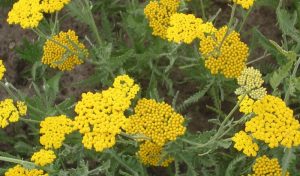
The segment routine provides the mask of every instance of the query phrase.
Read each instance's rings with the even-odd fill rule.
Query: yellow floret
[[[9,169],[5,172],[5,176],[48,176],[48,174],[44,174],[44,171],[43,170],[33,169],[30,170],[23,167],[19,165],[18,165],[14,166],[15,167]]]
[[[16,107],[12,99],[6,99],[0,102],[0,127],[3,128],[4,128],[9,125],[10,122],[16,122],[19,120],[20,116],[22,116],[26,115],[26,110],[27,108],[23,101],[22,103],[22,107],[23,108],[19,109],[20,106],[18,102]]]
[[[253,106],[253,112],[257,115],[250,120],[246,124],[245,132],[251,132],[253,137],[259,140],[261,140],[268,144],[269,148],[279,147],[277,146],[282,145],[289,148],[299,146],[300,144],[300,130],[299,132],[300,126],[299,121],[293,117],[293,111],[289,108],[286,105],[281,99],[270,95],[267,95],[260,100],[256,101]]]
[[[234,141],[235,142],[234,147],[235,148],[239,151],[241,151],[246,155],[250,157],[253,156],[253,157],[256,156],[259,149],[259,146],[254,142],[253,141],[252,137],[248,135],[243,131],[241,131],[237,133],[232,137],[232,141]]]
[[[18,2],[14,3],[13,7],[9,13],[8,12],[8,17],[7,22],[10,24],[20,24],[21,27],[25,29],[30,28],[34,28],[38,26],[39,22],[43,19],[43,15],[41,12],[40,0],[19,0]]]
[[[259,70],[255,69],[252,67],[248,67],[244,69],[241,74],[237,79],[238,85],[240,85],[240,87],[234,92],[238,95],[247,94],[252,98],[257,100],[262,98],[267,94],[266,89],[262,87],[262,85],[264,82],[262,78],[262,76]]]
[[[68,30],[68,32],[61,32],[57,35],[53,36],[52,38],[47,40],[43,48],[44,53],[43,54],[42,61],[43,63],[48,65],[53,68],[58,68],[58,69],[63,71],[68,70],[68,71],[74,69],[75,66],[83,63],[83,59],[87,58],[88,56],[88,52],[84,45],[78,41],[78,37],[73,30]]]
[[[144,142],[146,143],[141,144],[138,153],[137,153],[142,163],[146,165],[159,166],[166,167],[171,163],[172,163],[174,159],[171,157],[170,156],[163,158],[163,147],[156,144],[152,142],[148,141]]]
[[[19,101],[17,101],[17,108],[19,112],[19,113],[21,116],[25,116],[27,113],[27,104],[26,106],[25,102]]]
[[[46,150],[42,149],[39,151],[34,153],[32,157],[31,156],[31,161],[32,161],[37,165],[41,166],[45,166],[45,165],[53,163],[53,162],[56,158],[56,157],[55,153],[51,150]]]
[[[223,40],[225,36],[227,31],[227,27],[225,26],[220,29],[214,33],[214,36],[209,36],[202,38],[199,49],[201,53],[205,60],[205,67],[209,69],[212,74],[222,73],[225,77],[230,78],[237,78],[241,73],[245,67],[245,63],[249,54],[248,52],[249,50],[248,46],[240,40],[240,36],[238,32],[233,31]]]
[[[170,27],[168,27],[167,32],[167,38],[169,41],[173,41],[177,43],[182,42],[189,44],[195,39],[198,38],[203,38],[205,35],[205,33],[213,33],[217,30],[213,27],[212,23],[203,23],[202,19],[198,18],[191,14],[176,13],[171,16],[170,21]]]
[[[154,100],[142,99],[138,101],[138,103],[134,109],[135,114],[130,116],[129,119],[128,125],[126,128],[126,132],[129,134],[141,134],[151,138],[153,142],[161,146],[162,146],[167,142],[171,140],[176,140],[177,136],[183,135],[185,133],[186,127],[183,126],[184,118],[183,116],[175,112],[171,106],[165,103],[158,103]]]
[[[240,107],[239,111],[245,114],[250,114],[253,110],[253,108],[254,100],[248,97],[247,95],[243,98],[243,96],[244,95],[242,95],[238,97],[238,100],[241,101],[239,107],[240,105]],[[242,97],[243,99],[242,101]]]
[[[64,6],[70,2],[70,0],[42,0],[41,3],[41,7],[43,12],[48,13],[52,13],[56,11],[60,11]]]
[[[249,9],[253,4],[255,0],[233,0],[233,2],[239,5],[240,5],[245,9]]]
[[[0,79],[1,81],[3,77],[6,70],[5,66],[4,65],[2,60],[0,60]]]
[[[116,141],[115,139],[117,134],[120,134],[122,128],[126,127],[127,119],[124,114],[131,104],[131,101],[136,95],[139,90],[139,86],[136,84],[134,84],[134,80],[127,75],[121,75],[114,79],[113,87],[99,93],[92,93],[90,92],[82,94],[82,99],[76,104],[75,111],[78,114],[75,118],[75,124],[78,129],[83,136],[82,142],[85,148],[90,149],[95,148],[96,151],[102,151],[115,145]]]
[[[149,26],[152,28],[153,32],[152,34],[155,36],[158,36],[164,39],[166,39],[167,31],[167,29],[169,26],[170,17],[175,13],[176,13],[179,6],[179,0],[161,0],[159,1],[150,1],[150,3],[145,7],[144,11],[145,15],[149,22]]]
[[[40,143],[47,149],[52,148],[57,149],[61,147],[63,142],[65,139],[65,135],[68,134],[72,133],[72,132],[77,129],[74,127],[74,122],[70,119],[65,116],[65,115],[62,115],[58,116],[46,117],[40,124],[40,134],[42,135],[40,138]]]
[[[250,175],[252,176],[282,176],[282,170],[280,166],[277,158],[270,159],[265,155],[256,159],[255,163],[252,168],[253,172],[254,173]],[[287,171],[286,176],[290,175],[289,174]]]

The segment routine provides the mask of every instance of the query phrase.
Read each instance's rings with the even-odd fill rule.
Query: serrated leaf
[[[270,79],[270,84],[273,89],[273,90],[277,89],[277,88],[283,80],[285,78],[290,74],[290,70],[292,69],[293,65],[293,61],[289,61],[289,62],[282,66],[276,71],[273,73]]]
[[[274,41],[273,40],[269,40],[271,44],[273,44],[276,49],[281,53],[289,60],[295,61],[297,58],[297,54],[293,51],[287,51],[285,50],[281,47]]]
[[[235,175],[235,169],[236,169],[241,166],[237,165],[242,161],[246,159],[246,156],[245,155],[241,155],[239,156],[238,156],[233,160],[230,162],[226,170],[225,175],[226,176],[230,176]]]

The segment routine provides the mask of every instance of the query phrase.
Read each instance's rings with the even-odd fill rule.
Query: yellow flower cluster
[[[9,171],[5,172],[5,176],[48,176],[48,174],[44,174],[44,171],[43,170],[33,169],[30,170],[23,167],[19,165],[17,165],[14,167],[7,170]]]
[[[239,111],[245,114],[251,114],[249,113],[253,112],[253,105],[255,101],[247,96],[246,94],[244,98],[243,99],[243,95],[240,95],[238,98],[239,101],[241,101],[239,107],[240,105],[240,107]]]
[[[15,106],[13,100],[11,99],[6,99],[2,101],[0,101],[0,127],[3,128],[4,128],[9,125],[9,122],[16,122],[19,120],[20,116],[25,116],[26,114],[27,107],[24,102],[17,102],[17,106]]]
[[[154,100],[150,99],[142,99],[138,101],[138,102],[135,108],[134,107],[135,114],[130,116],[128,125],[125,130],[129,134],[142,134],[152,139],[152,141],[158,145],[162,146],[170,140],[176,140],[176,137],[184,134],[187,128],[183,126],[184,119],[183,116],[175,112],[171,106],[165,103],[158,103]]]
[[[69,3],[71,1],[69,0],[42,0],[41,3],[41,5],[43,12],[48,13],[52,13],[56,11],[60,11],[64,6],[64,5]]]
[[[138,155],[142,163],[146,165],[158,166],[167,167],[174,159],[170,157],[162,158],[163,147],[156,144],[150,141],[146,141],[146,142],[140,145],[140,148],[138,152]]]
[[[251,136],[247,135],[247,133],[243,131],[241,131],[237,133],[232,138],[232,140],[235,142],[234,147],[235,148],[239,151],[243,151],[244,154],[248,156],[256,156],[259,149],[259,147],[253,140]]]
[[[8,17],[7,22],[10,24],[20,24],[21,27],[25,29],[28,28],[34,28],[38,26],[39,22],[43,19],[43,15],[41,11],[40,0],[20,0],[15,3],[14,4],[12,10],[8,13]]]
[[[249,9],[253,4],[255,0],[233,0],[233,2],[239,5],[240,5],[245,9]]]
[[[257,115],[250,120],[246,124],[245,132],[251,132],[252,136],[257,139],[263,141],[268,144],[269,147],[272,148],[279,146],[279,144],[289,148],[291,147],[300,145],[300,130],[299,132],[300,126],[299,121],[293,117],[293,111],[289,108],[286,105],[281,99],[270,95],[268,95],[257,101],[253,105],[253,112]]]
[[[61,147],[63,142],[65,139],[65,135],[68,134],[72,133],[72,132],[77,129],[74,127],[74,122],[70,119],[65,116],[65,115],[62,115],[58,116],[46,117],[40,124],[40,134],[43,134],[40,138],[40,142],[46,149],[53,148],[57,149]]]
[[[0,79],[1,81],[3,77],[6,70],[5,66],[4,65],[2,60],[0,60]]]
[[[211,22],[205,23],[202,22],[204,21],[200,18],[196,18],[194,15],[190,14],[176,13],[171,16],[170,21],[170,27],[168,27],[167,32],[167,38],[169,41],[173,41],[177,43],[183,42],[189,44],[195,39],[198,38],[203,38],[205,35],[205,33],[212,33],[216,32],[216,30]]]
[[[53,13],[53,12],[61,10],[64,6],[66,4],[70,2],[70,0],[20,0],[15,3],[14,3],[13,7],[9,13],[8,14],[7,22],[10,24],[20,24],[21,27],[25,29],[30,28],[34,28],[38,26],[40,21],[43,19],[43,12],[46,13]]]
[[[238,32],[233,31],[226,37],[227,30],[227,26],[225,26],[215,32],[214,36],[207,36],[202,38],[199,50],[205,59],[205,66],[210,70],[212,74],[216,74],[220,73],[224,74],[225,77],[230,78],[237,78],[241,73],[245,67],[245,63],[249,54],[248,52],[249,50],[248,46],[240,40],[240,36]],[[225,41],[224,39],[225,36]]]
[[[41,149],[40,151],[36,152],[32,155],[31,160],[32,161],[37,165],[41,166],[45,166],[45,165],[53,163],[53,162],[56,158],[56,157],[55,153],[51,150],[47,150]]]
[[[250,175],[253,176],[268,176],[266,175],[275,176],[282,176],[282,170],[279,163],[277,158],[269,159],[265,154],[264,156],[257,158],[254,165],[253,165],[252,169],[254,173]],[[287,171],[286,176],[290,175],[289,174]]]
[[[43,48],[44,53],[42,58],[42,62],[49,65],[49,66],[53,68],[57,68],[62,71],[69,70],[67,71],[72,70],[75,66],[83,63],[82,59],[88,57],[88,52],[84,45],[78,41],[78,37],[74,31],[73,30],[69,30],[66,32],[61,32],[57,35],[53,36],[52,38],[47,40]]]
[[[102,151],[115,145],[115,136],[121,132],[121,128],[124,128],[127,122],[127,119],[124,114],[124,111],[128,109],[131,104],[131,101],[135,96],[139,90],[139,86],[127,75],[123,75],[116,78],[115,79],[112,87],[100,93],[92,93],[90,92],[82,94],[82,100],[78,102],[75,108],[75,112],[78,114],[75,118],[75,125],[83,135],[82,144],[88,149],[94,147],[96,151]]]
[[[250,97],[257,100],[262,98],[267,94],[266,90],[262,85],[264,82],[262,78],[262,75],[259,70],[255,69],[252,67],[248,67],[244,69],[241,74],[237,79],[238,84],[240,87],[234,92],[238,95],[248,94]]]
[[[146,17],[149,21],[149,26],[153,29],[153,33],[151,33],[155,36],[158,36],[164,39],[166,39],[167,31],[168,26],[169,28],[170,17],[177,12],[177,10],[179,6],[179,0],[162,0],[158,1],[154,0],[156,1],[150,1],[150,3],[145,7],[144,12]]]

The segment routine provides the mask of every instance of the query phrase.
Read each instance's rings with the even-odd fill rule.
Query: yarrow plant
[[[299,4],[295,1],[281,1],[230,0],[222,2],[198,0],[97,1],[85,0],[28,0],[8,1],[0,1],[0,9],[3,13],[7,12],[5,23],[1,24],[0,59],[0,175],[9,176],[23,176],[108,175],[156,176],[237,175],[261,176],[268,175],[299,175],[300,149],[300,111],[299,107],[300,85],[299,69],[300,59]],[[9,38],[21,29],[25,39],[18,41],[20,37]],[[272,28],[271,40],[261,32]],[[9,30],[9,35],[2,33]]]

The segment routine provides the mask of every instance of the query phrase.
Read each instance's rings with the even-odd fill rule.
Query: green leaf
[[[298,43],[300,43],[300,35],[299,31],[295,28],[295,26],[297,22],[297,13],[295,10],[293,14],[291,14],[286,10],[280,8],[280,6],[279,6],[276,11],[276,13],[280,29],[281,29],[284,34],[289,36]]]
[[[276,71],[273,73],[270,79],[270,84],[273,89],[273,90],[277,89],[277,88],[284,79],[285,78],[288,76],[289,76],[291,70],[293,66],[293,61],[289,61],[289,62],[282,66]]]
[[[253,28],[253,38],[254,42],[258,42],[264,49],[274,56],[279,64],[285,63],[285,56],[270,42],[257,28]]]
[[[51,78],[52,79],[47,80],[47,85],[48,85],[50,89],[54,91],[54,93],[58,93],[59,91],[59,82],[63,74],[62,72],[58,72],[56,75]]]
[[[296,61],[297,57],[297,54],[293,51],[287,51],[285,50],[276,43],[275,41],[269,40],[271,44],[273,44],[276,49],[281,53],[289,60]]]
[[[242,155],[238,156],[233,160],[230,162],[226,170],[225,175],[225,176],[229,176],[236,175],[236,174],[235,170],[241,166],[237,164],[241,163],[240,162],[246,159],[246,156],[245,155]]]

